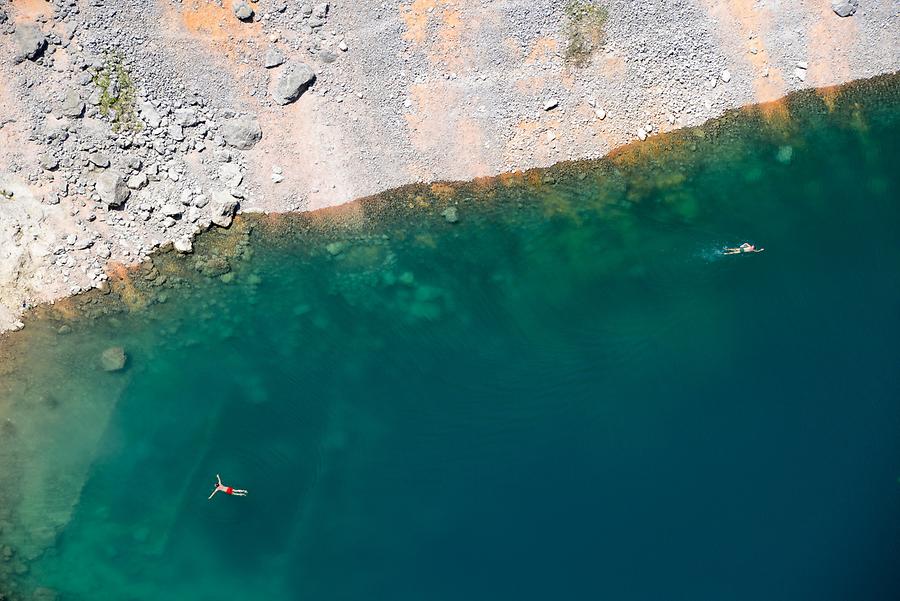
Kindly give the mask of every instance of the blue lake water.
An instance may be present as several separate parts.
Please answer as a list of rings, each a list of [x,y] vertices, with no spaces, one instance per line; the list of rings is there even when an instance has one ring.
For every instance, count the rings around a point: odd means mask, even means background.
[[[8,338],[0,408],[10,417],[0,439],[7,489],[0,536],[15,552],[1,572],[14,596],[45,586],[67,600],[199,600],[229,598],[287,600],[642,599],[825,600],[900,599],[900,124],[900,80],[893,76],[821,95],[809,93],[631,148],[604,160],[481,183],[411,188],[309,216],[247,217],[230,231],[205,234],[192,258],[168,254],[77,308],[44,309],[21,333]],[[113,344],[126,348],[129,366],[117,374],[98,369],[99,352]],[[249,496],[207,498],[217,473]],[[747,240],[765,248],[761,254],[723,258],[720,248]],[[459,221],[451,224],[442,213],[453,206]]]

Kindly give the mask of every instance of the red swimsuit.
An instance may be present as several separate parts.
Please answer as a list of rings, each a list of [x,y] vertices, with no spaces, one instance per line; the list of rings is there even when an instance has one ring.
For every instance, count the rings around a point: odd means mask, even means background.
[[[225,493],[231,495],[233,494],[233,487],[228,486],[230,487],[225,487]]]

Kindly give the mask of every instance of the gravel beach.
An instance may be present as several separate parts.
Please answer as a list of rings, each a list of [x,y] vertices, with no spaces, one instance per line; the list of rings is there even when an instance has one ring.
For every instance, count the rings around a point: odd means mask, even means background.
[[[600,156],[619,146],[707,120],[736,107],[775,100],[796,89],[827,86],[900,70],[900,15],[896,3],[867,0],[731,0],[560,2],[548,0],[442,0],[325,2],[200,0],[0,0],[0,330],[21,328],[20,315],[31,306],[104,285],[110,265],[138,263],[159,246],[172,242],[179,252],[191,253],[193,236],[210,227],[228,227],[237,211],[311,211],[414,182],[468,179]]]

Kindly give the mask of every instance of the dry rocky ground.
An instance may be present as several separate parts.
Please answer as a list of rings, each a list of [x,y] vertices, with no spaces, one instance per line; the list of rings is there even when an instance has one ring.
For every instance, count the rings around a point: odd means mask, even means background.
[[[605,22],[588,58],[577,65],[568,55],[569,3],[556,0],[335,0],[329,3],[277,0],[0,0],[0,329],[20,327],[19,316],[30,305],[104,284],[108,262],[133,263],[169,240],[188,253],[194,234],[213,225],[227,227],[236,210],[306,210],[337,204],[411,182],[470,178],[603,155],[616,146],[678,127],[697,124],[736,106],[773,100],[801,87],[822,86],[899,70],[900,8],[891,0],[576,0],[604,6]]]

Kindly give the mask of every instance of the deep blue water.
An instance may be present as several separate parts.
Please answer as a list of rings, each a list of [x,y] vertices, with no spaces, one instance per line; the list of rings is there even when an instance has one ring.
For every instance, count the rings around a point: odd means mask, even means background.
[[[599,163],[571,166],[510,183],[411,189],[328,212],[238,223],[239,232],[206,236],[200,245],[200,258],[160,256],[155,269],[168,277],[132,294],[114,286],[110,314],[73,321],[73,332],[44,347],[32,345],[29,363],[11,375],[65,399],[73,387],[106,408],[108,421],[84,423],[41,450],[55,462],[61,455],[86,466],[82,488],[55,544],[32,563],[15,587],[50,586],[67,599],[247,599],[328,600],[573,599],[682,600],[900,599],[900,94],[894,79],[849,89],[830,112],[814,94],[790,99],[786,117],[731,116],[698,132],[686,132]],[[129,369],[110,375],[92,367],[98,349],[122,344],[129,353]],[[25,372],[45,360],[63,368],[59,381],[38,384]],[[766,248],[765,253],[723,258],[719,249],[748,240]],[[248,497],[207,497],[217,472]],[[228,259],[231,273],[209,278],[197,273],[208,256]],[[119,312],[118,293],[154,302],[139,310]],[[51,331],[60,318],[45,317],[25,330]],[[450,204],[458,207],[459,223],[449,224],[440,214]]]

